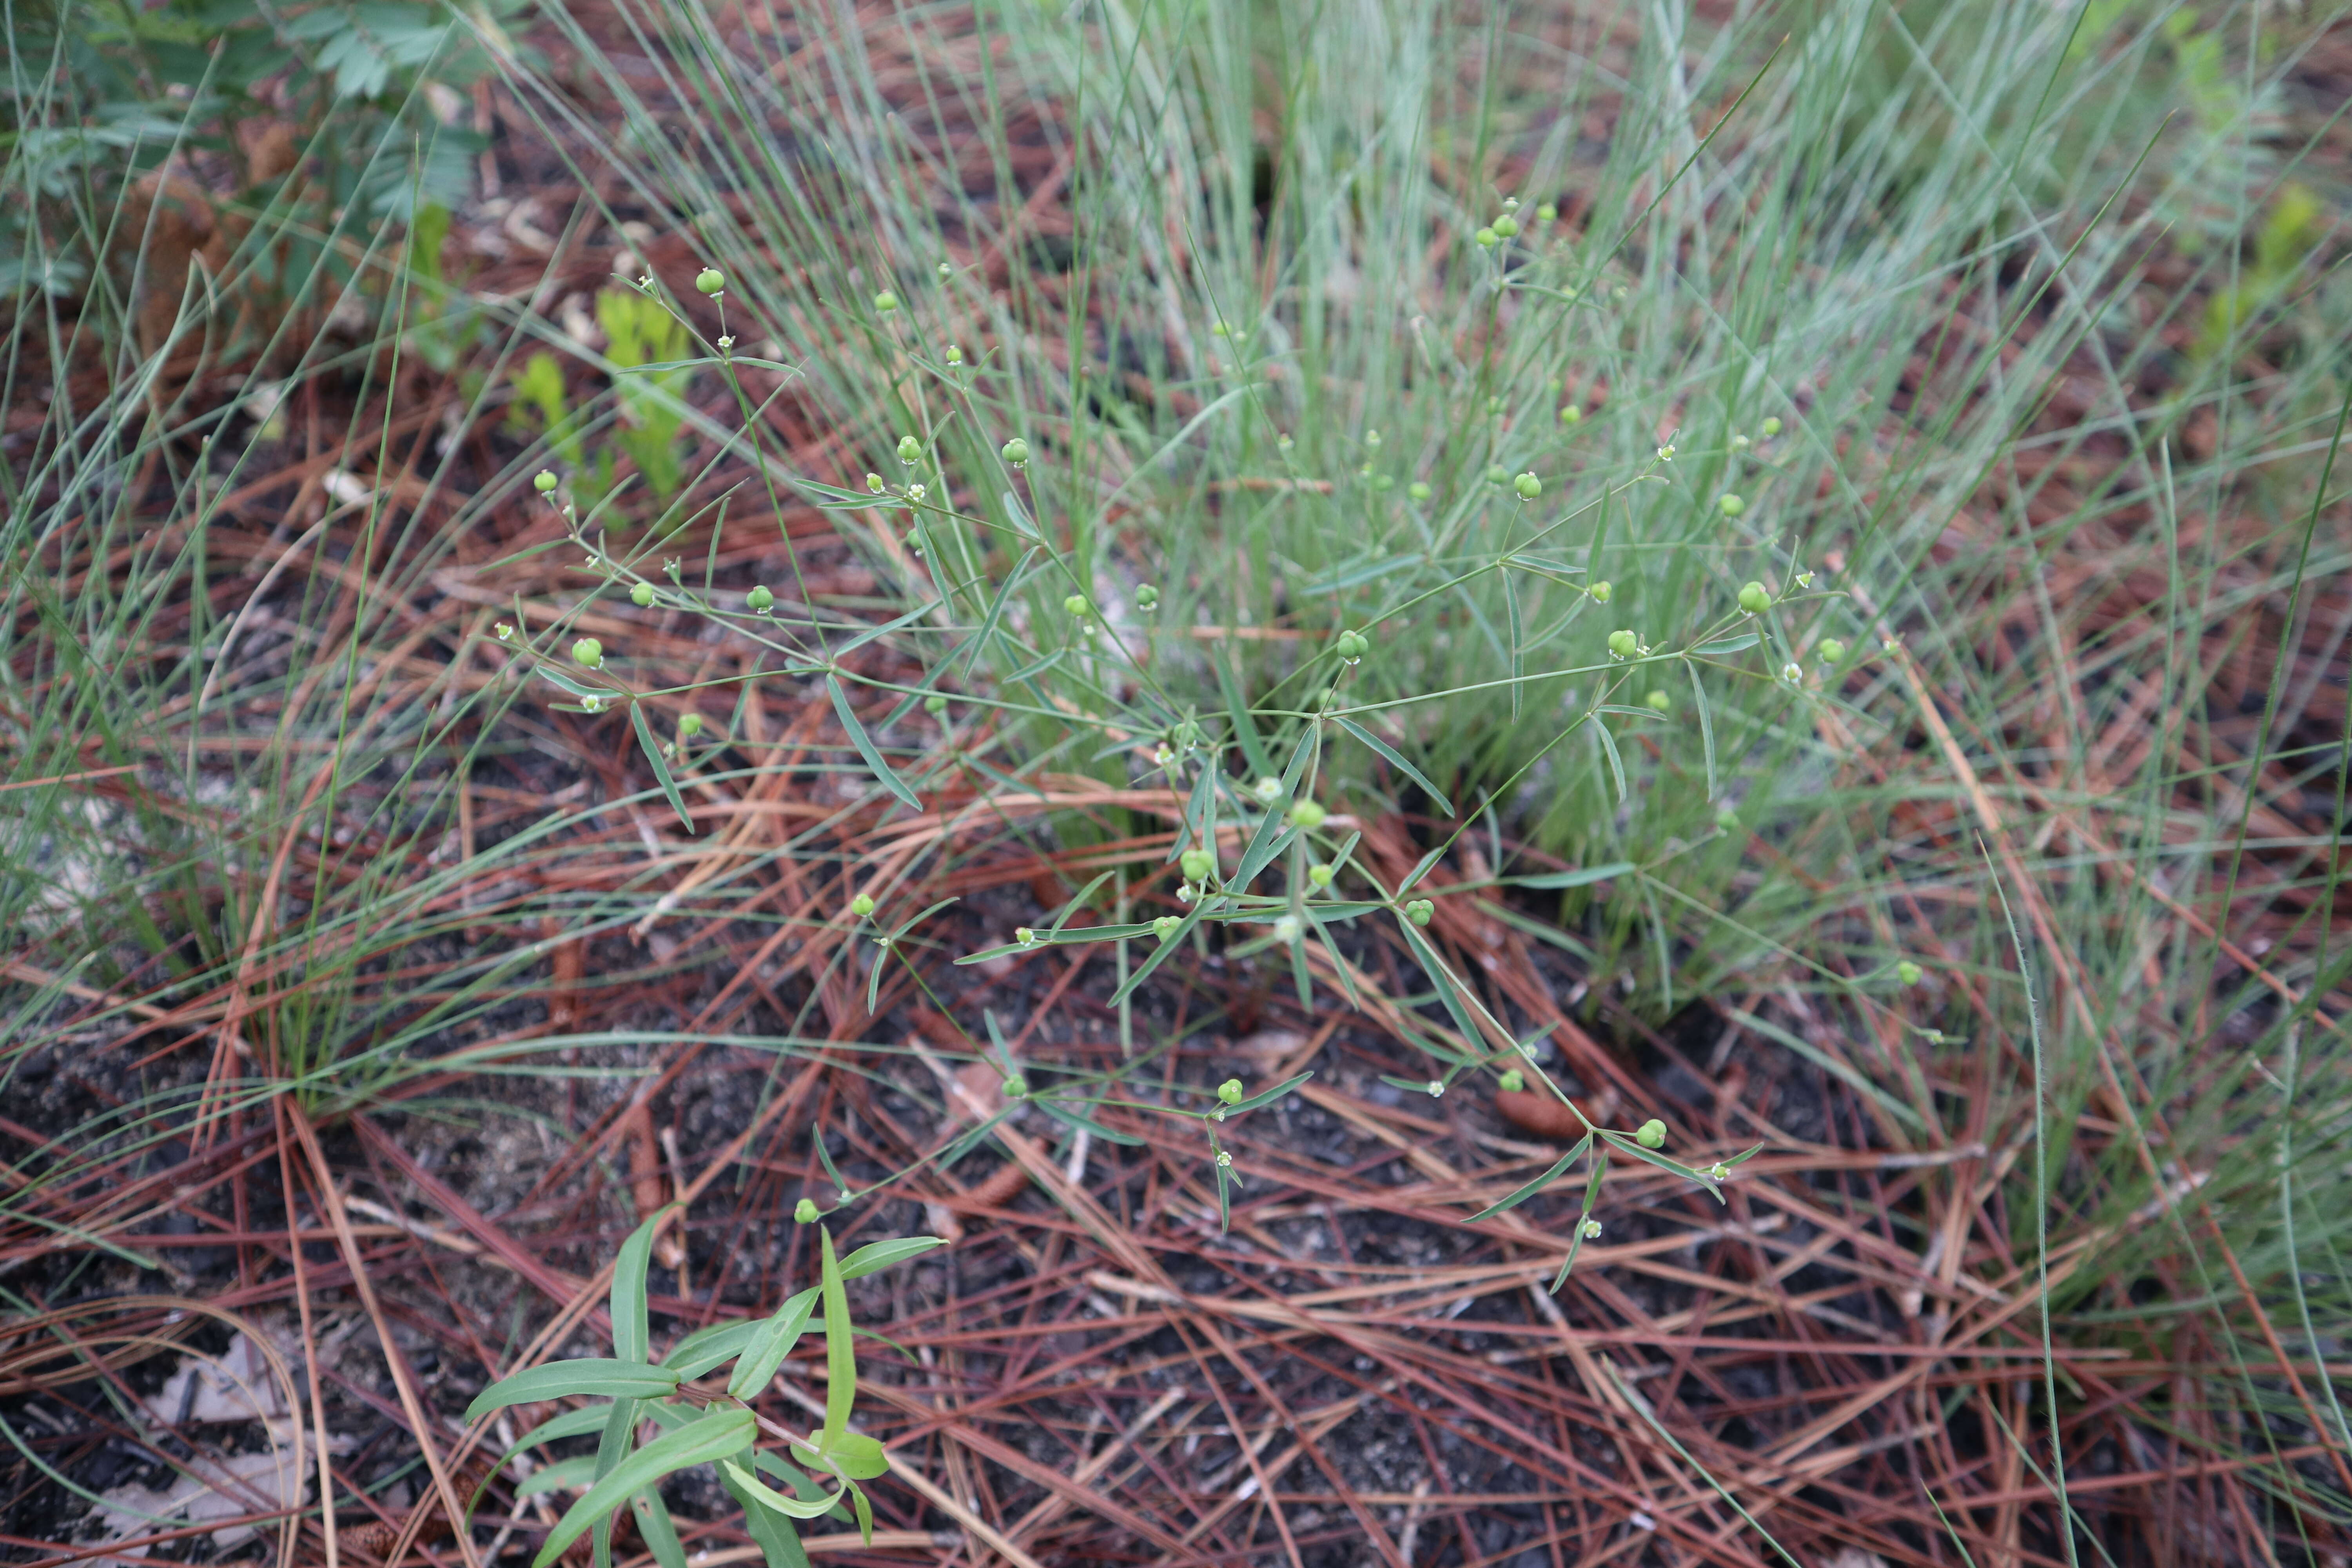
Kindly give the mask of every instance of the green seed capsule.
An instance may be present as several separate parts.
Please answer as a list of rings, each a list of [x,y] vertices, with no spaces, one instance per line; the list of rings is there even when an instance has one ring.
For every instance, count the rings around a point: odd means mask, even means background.
[[[560,482],[557,476],[551,470],[542,469],[534,477],[533,483],[535,489],[543,494],[551,493],[557,489]]]
[[[1415,481],[1408,485],[1408,496],[1416,502],[1427,501],[1433,494],[1432,489],[1426,482]]]
[[[1500,242],[1501,237],[1493,227],[1480,227],[1473,236],[1475,242],[1483,248],[1490,250]]]
[[[1030,458],[1030,447],[1023,438],[1015,437],[1005,442],[1001,449],[1001,456],[1007,464],[1016,468],[1024,467]]]
[[[1537,216],[1538,221],[1548,224],[1557,220],[1558,211],[1554,204],[1547,202],[1539,205],[1537,209]]]
[[[631,591],[631,601],[639,607],[649,607],[655,603],[656,592],[650,584],[641,582],[634,585]]]
[[[1490,467],[1486,471],[1486,477],[1488,483],[1499,488],[1510,484],[1511,477],[1507,469],[1498,465]]]
[[[1514,488],[1522,500],[1533,500],[1542,494],[1542,485],[1538,477],[1530,470],[1517,475],[1513,481]]]
[[[1902,985],[1910,986],[1918,984],[1923,977],[1923,972],[1917,964],[1908,960],[1898,961],[1895,968],[1896,977]]]
[[[1661,1120],[1653,1119],[1644,1122],[1635,1134],[1636,1141],[1642,1147],[1654,1150],[1662,1147],[1666,1139],[1666,1126]]]
[[[1327,863],[1316,863],[1308,868],[1307,875],[1310,882],[1318,889],[1328,889],[1333,882],[1335,875],[1334,868]]]
[[[1022,1075],[1015,1074],[1007,1078],[1003,1084],[1003,1093],[1008,1099],[1017,1099],[1025,1098],[1029,1092],[1029,1087]]]
[[[945,362],[950,365],[961,365],[963,362],[963,354],[960,345],[950,343],[946,349],[944,355]]]
[[[1613,585],[1609,580],[1601,580],[1591,584],[1589,590],[1590,596],[1594,603],[1606,604],[1610,602],[1613,594]]]
[[[1214,856],[1206,848],[1192,848],[1183,852],[1180,858],[1181,870],[1186,880],[1196,884],[1205,882],[1214,868]]]
[[[1777,436],[1782,428],[1781,421],[1777,417],[1768,417],[1759,425],[1759,432],[1763,437],[1769,438]]]
[[[1406,904],[1403,911],[1407,920],[1416,927],[1427,927],[1433,917],[1433,902],[1424,899],[1412,900]]]
[[[860,892],[851,900],[850,908],[853,914],[861,919],[870,916],[874,912],[876,906],[875,901],[867,893]]]
[[[1736,517],[1744,512],[1746,504],[1743,499],[1738,494],[1727,492],[1720,497],[1718,502],[1718,509],[1724,517]]]
[[[691,738],[699,734],[704,727],[704,721],[701,715],[696,712],[688,712],[680,717],[677,723],[677,732],[681,737]]]
[[[946,714],[949,708],[949,700],[944,695],[934,694],[925,699],[924,707],[927,711],[935,717]]]
[[[1181,918],[1173,916],[1160,916],[1152,922],[1155,936],[1158,941],[1164,943],[1175,936],[1181,923]]]
[[[1762,615],[1771,605],[1770,592],[1760,583],[1751,581],[1742,586],[1738,595],[1738,601],[1741,609],[1748,615]]]
[[[1220,1085],[1216,1092],[1219,1100],[1228,1106],[1238,1104],[1245,1096],[1245,1087],[1239,1079],[1229,1079]]]
[[[1843,663],[1849,652],[1847,646],[1836,637],[1823,638],[1818,647],[1819,656],[1825,664],[1832,665]]]
[[[1085,595],[1075,594],[1066,596],[1064,603],[1065,611],[1076,617],[1083,617],[1087,615],[1089,606]]]
[[[880,313],[895,312],[899,307],[899,301],[895,293],[888,290],[884,290],[877,293],[874,297],[873,302],[875,310]]]
[[[1610,634],[1606,644],[1612,655],[1621,659],[1633,658],[1638,650],[1638,639],[1635,633],[1627,629],[1620,629]]]
[[[1565,426],[1580,424],[1583,416],[1580,406],[1572,404],[1560,408],[1559,415],[1559,422]]]
[[[601,668],[604,662],[604,650],[600,641],[593,637],[583,637],[575,642],[572,650],[572,655],[576,662],[584,667],[592,668]]]
[[[897,453],[902,464],[912,465],[919,459],[922,454],[922,447],[920,441],[911,434],[900,437],[897,444]]]
[[[705,268],[695,278],[695,286],[698,291],[706,296],[715,296],[722,292],[725,287],[725,276],[716,268]]]
[[[1148,611],[1156,607],[1160,599],[1160,593],[1156,586],[1148,583],[1139,586],[1135,601],[1138,608]]]
[[[1312,800],[1301,800],[1293,803],[1288,814],[1289,820],[1301,830],[1311,831],[1320,826],[1327,816],[1326,809]]]
[[[1669,694],[1663,690],[1654,690],[1647,695],[1645,701],[1647,706],[1660,714],[1670,713],[1672,707],[1672,700]]]
[[[772,609],[774,602],[774,595],[769,588],[762,584],[754,586],[747,595],[747,605],[755,613],[765,615]]]
[[[1523,1092],[1526,1087],[1525,1076],[1517,1068],[1507,1069],[1499,1076],[1498,1086],[1503,1091],[1515,1093]]]
[[[803,1197],[796,1205],[793,1213],[794,1222],[804,1225],[814,1223],[821,1216],[814,1199]]]
[[[1516,219],[1508,215],[1496,217],[1490,226],[1495,234],[1504,238],[1515,237],[1519,231],[1519,226]]]

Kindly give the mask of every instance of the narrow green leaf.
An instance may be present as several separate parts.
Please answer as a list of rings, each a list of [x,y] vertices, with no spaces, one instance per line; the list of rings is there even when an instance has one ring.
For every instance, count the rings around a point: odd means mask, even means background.
[[[655,1234],[681,1205],[672,1204],[640,1224],[624,1243],[617,1257],[610,1292],[610,1312],[615,1357],[625,1362],[644,1363],[649,1360],[649,1334],[646,1281]]]
[[[627,1498],[670,1474],[737,1453],[750,1444],[757,1426],[750,1409],[727,1410],[665,1434],[618,1462],[565,1512],[535,1557],[533,1568],[549,1568],[574,1541],[609,1515]]]
[[[1623,876],[1637,869],[1633,862],[1618,861],[1566,872],[1507,879],[1511,883],[1529,889],[1562,889],[1579,887]]]
[[[1500,574],[1506,605],[1508,637],[1510,721],[1516,725],[1521,721],[1523,702],[1524,642],[1521,609],[1515,580],[1508,569]]]
[[[896,1238],[871,1243],[858,1248],[841,1260],[840,1272],[845,1281],[864,1277],[899,1264],[949,1244],[946,1238],[928,1236]]]
[[[1240,746],[1255,778],[1271,774],[1276,772],[1252,721],[1237,676],[1220,645],[1213,641],[1209,646],[1210,658],[1224,700],[1235,742]],[[1217,768],[1213,756],[1210,763],[1213,773]]]
[[[1916,1131],[1927,1132],[1929,1124],[1918,1111],[1853,1068],[1789,1031],[1759,1016],[1736,1008],[1730,1010],[1731,1016],[1743,1026],[1766,1037],[1845,1083]]]
[[[1711,803],[1717,798],[1717,755],[1711,720],[1711,707],[1696,664],[1685,661],[1685,668],[1692,685],[1703,746],[1707,798]]]
[[[488,1412],[511,1405],[541,1402],[565,1397],[596,1397],[614,1398],[660,1397],[674,1393],[680,1378],[677,1370],[616,1359],[583,1358],[530,1368],[499,1382],[478,1394],[467,1407],[466,1419],[470,1423]]]
[[[722,1473],[731,1483],[730,1489],[735,1492],[739,1501],[788,1519],[809,1520],[822,1517],[834,1507],[833,1500],[826,1498],[810,1500],[786,1496],[767,1486],[736,1462],[730,1460],[720,1465]]]
[[[1228,1117],[1265,1106],[1291,1093],[1314,1077],[1311,1070],[1297,1075],[1275,1087],[1249,1097],[1225,1110]]]
[[[1701,645],[1693,650],[1696,655],[1710,656],[1724,656],[1744,651],[1758,645],[1762,640],[1759,634],[1752,632]]]
[[[1467,1223],[1475,1223],[1515,1207],[1541,1192],[1568,1170],[1589,1148],[1593,1141],[1589,1131],[1570,1151],[1544,1173],[1496,1203],[1471,1216]]]
[[[1418,929],[1399,914],[1398,921],[1414,955],[1435,986],[1440,1001],[1460,1031],[1465,1045],[1475,1047],[1481,1037],[1471,1014],[1458,992],[1447,966]]]
[[[812,1132],[812,1141],[822,1165],[832,1183],[836,1193],[845,1195],[850,1192],[848,1184],[837,1170],[824,1143],[821,1129]]]
[[[825,683],[836,713],[852,742],[869,769],[889,792],[912,809],[919,811],[921,806],[919,800],[887,763],[856,714],[837,677],[828,672]]]
[[[1437,805],[1442,815],[1448,816],[1455,815],[1454,806],[1443,792],[1398,752],[1368,729],[1343,716],[1334,714],[1333,721],[1391,763],[1421,787]]]
[[[1115,1131],[1066,1103],[1042,1096],[1034,1098],[1033,1102],[1050,1116],[1075,1129],[1079,1129],[1112,1143],[1127,1146],[1146,1147],[1150,1141],[1136,1135]]]
[[[1118,988],[1109,1002],[1115,1007],[1131,994],[1156,968],[1181,946],[1204,916],[1212,901],[1208,897],[1200,898],[1183,917],[1176,931],[1148,952],[1141,963]]]
[[[964,647],[964,674],[969,677],[979,655],[997,636],[1004,614],[1013,594],[1024,580],[1040,552],[1034,546],[1025,552],[992,601],[979,628]]]
[[[1397,889],[1397,897],[1401,899],[1424,877],[1444,856],[1446,846],[1441,845],[1426,853],[1400,884]]]
[[[1605,752],[1614,782],[1619,804],[1623,805],[1628,797],[1626,779],[1621,757],[1613,737],[1605,724],[1595,723],[1592,728]]]
[[[1703,1186],[1720,1203],[1724,1201],[1720,1190],[1713,1181],[1698,1171],[1647,1148],[1627,1135],[1605,1130],[1601,1135],[1612,1146],[1623,1153]]]
[[[694,834],[694,826],[679,791],[649,727],[640,702],[632,701],[629,706],[633,727],[640,745],[651,766],[667,799],[690,836]]]

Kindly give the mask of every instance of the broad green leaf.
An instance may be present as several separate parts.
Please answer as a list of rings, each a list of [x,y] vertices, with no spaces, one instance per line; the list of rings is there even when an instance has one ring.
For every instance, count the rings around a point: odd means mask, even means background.
[[[1535,889],[1560,889],[1575,888],[1626,875],[1637,869],[1633,863],[1619,861],[1570,871],[1509,879],[1516,885]]]
[[[531,1475],[516,1486],[517,1496],[529,1496],[587,1487],[595,1479],[596,1455],[586,1454],[548,1464],[533,1471]],[[595,1412],[600,1426],[604,1419],[604,1411]]]
[[[572,1543],[638,1490],[654,1486],[664,1477],[699,1464],[716,1462],[751,1445],[757,1422],[749,1409],[728,1410],[667,1433],[619,1461],[569,1509],[547,1538],[534,1562],[533,1568],[547,1568]]]
[[[889,1468],[887,1454],[880,1442],[863,1434],[845,1430],[834,1437],[820,1456],[824,1467],[849,1480],[871,1479],[887,1473]]]
[[[608,1421],[609,1406],[596,1405],[564,1413],[530,1430],[494,1464],[491,1474],[502,1473],[515,1458],[534,1446],[565,1437],[581,1436],[601,1429]],[[534,1472],[534,1477],[566,1465],[580,1464],[584,1469],[581,1485],[593,1474],[594,1456],[583,1456],[579,1461],[564,1460]],[[473,1505],[467,1502],[468,1518]]]
[[[1539,1193],[1564,1173],[1591,1146],[1592,1139],[1589,1132],[1547,1171],[1498,1202],[1471,1216],[1469,1223],[1475,1223],[1512,1208]]]
[[[1455,809],[1443,792],[1398,752],[1367,728],[1341,715],[1333,715],[1333,721],[1369,746],[1417,784],[1437,805],[1442,815],[1452,817]]]
[[[856,714],[837,677],[829,672],[825,675],[825,683],[835,711],[850,739],[873,774],[888,791],[910,808],[919,812],[922,805],[911,790],[887,763]]]
[[[681,1205],[670,1204],[642,1223],[624,1243],[619,1251],[611,1287],[610,1312],[615,1357],[625,1362],[644,1363],[650,1359],[646,1277],[655,1234]]]
[[[584,1358],[530,1368],[491,1385],[470,1402],[465,1418],[470,1423],[488,1412],[508,1405],[574,1396],[613,1398],[661,1397],[674,1393],[681,1375],[674,1369],[614,1359]]]
[[[741,1354],[765,1320],[747,1320],[708,1326],[686,1336],[663,1358],[662,1365],[673,1369],[681,1380],[692,1380]]]
[[[642,703],[632,701],[629,705],[633,726],[642,750],[651,765],[667,799],[690,836],[694,834],[694,826],[680,793],[655,739],[644,713]]]
[[[912,1237],[873,1242],[858,1248],[841,1260],[839,1272],[845,1281],[870,1275],[949,1244],[946,1238],[936,1237]]]
[[[773,1315],[761,1323],[740,1358],[727,1388],[734,1398],[748,1400],[755,1397],[766,1387],[796,1344],[817,1305],[818,1290],[812,1289],[796,1293]]]

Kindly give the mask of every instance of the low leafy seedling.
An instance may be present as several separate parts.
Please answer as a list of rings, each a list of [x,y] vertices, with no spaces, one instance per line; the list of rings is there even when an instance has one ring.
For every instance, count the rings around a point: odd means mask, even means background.
[[[584,1534],[591,1537],[597,1568],[611,1568],[613,1523],[625,1507],[661,1568],[685,1568],[688,1559],[658,1489],[667,1477],[704,1464],[716,1466],[722,1484],[745,1511],[747,1525],[771,1568],[806,1568],[793,1521],[837,1516],[845,1501],[864,1539],[872,1540],[872,1509],[858,1483],[887,1474],[889,1459],[878,1441],[849,1428],[857,1375],[845,1284],[946,1244],[941,1237],[909,1237],[874,1243],[838,1258],[829,1231],[821,1231],[821,1283],[789,1298],[773,1316],[715,1324],[686,1336],[657,1363],[651,1358],[646,1277],[653,1240],[676,1206],[642,1224],[621,1247],[611,1289],[613,1356],[548,1363],[505,1378],[482,1393],[467,1410],[469,1423],[506,1405],[572,1398],[596,1400],[533,1427],[500,1460],[500,1468],[527,1448],[561,1438],[601,1435],[596,1452],[554,1464],[543,1476],[553,1484],[587,1485],[544,1541],[532,1568],[547,1568]],[[825,1335],[827,1372],[824,1419],[816,1432],[800,1437],[752,1407],[812,1323]],[[701,1383],[730,1362],[735,1365],[721,1391]],[[833,1477],[839,1486],[829,1492],[815,1478]],[[781,1441],[782,1453],[762,1446],[762,1437]]]

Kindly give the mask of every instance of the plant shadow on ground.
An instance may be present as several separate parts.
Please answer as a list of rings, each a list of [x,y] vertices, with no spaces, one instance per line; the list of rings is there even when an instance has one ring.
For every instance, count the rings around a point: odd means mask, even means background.
[[[1538,253],[1473,257],[1500,193],[1558,191],[1561,243],[1656,209],[1623,256],[1577,276],[1627,330],[1576,342],[1469,313],[1460,386],[1417,406],[1379,381],[1454,388],[1407,335],[1338,358],[1310,310],[1383,285],[1258,261],[1309,174],[1337,178],[1284,119],[1329,61],[1252,32],[1137,33],[1134,54],[1209,73],[1246,123],[1200,130],[1192,291],[1160,322],[1159,266],[1087,268],[1082,237],[1131,194],[1070,149],[1129,146],[1056,70],[1099,62],[1026,56],[993,116],[971,89],[971,20],[579,10],[484,80],[491,169],[446,233],[342,228],[274,344],[247,319],[110,352],[100,301],[20,305],[11,363],[0,1551],[44,1563],[179,1478],[284,1457],[272,1410],[308,1409],[346,1527],[399,1521],[517,1358],[604,1346],[600,1272],[641,1220],[682,1200],[678,1242],[656,1252],[657,1340],[813,1282],[806,1198],[847,1244],[939,1233],[956,1244],[851,1288],[866,1429],[893,1446],[873,1545],[812,1527],[820,1552],[1040,1562],[2326,1562],[2343,1552],[2341,28],[2296,37],[2252,66],[2251,101],[2214,52],[2238,44],[2117,6],[2054,110],[2100,156],[1908,248],[1868,248],[1946,155],[1906,146],[1806,198],[1904,285],[1946,280],[1874,341],[1886,365],[1742,368],[1767,321],[1721,310],[1759,290],[1836,286],[1793,241],[1780,281],[1706,287],[1741,178],[1784,188],[1733,106],[1751,76],[1841,68],[1859,102],[1823,121],[1865,147],[1958,40],[1924,15],[1838,46],[1854,15],[1826,5],[1784,63],[1727,16],[1706,47],[1578,12],[1545,21],[1528,55],[1661,82],[1662,59],[1707,62],[1674,140],[1608,89],[1536,110],[1430,43],[1485,142],[1446,163],[1445,247],[1412,282]],[[1626,500],[1622,528],[1660,548],[1604,558],[1660,642],[1727,613],[1754,566],[1809,696],[1773,687],[1777,651],[1747,651],[1703,752],[1680,689],[1614,740],[1502,788],[1549,731],[1474,685],[1539,656],[1537,584],[1466,595],[1457,615],[1374,637],[1365,700],[1455,694],[1383,731],[1396,757],[1334,742],[1330,841],[1397,889],[1434,848],[1429,919],[1333,926],[1300,963],[1203,921],[1122,1001],[1155,942],[1015,942],[1196,909],[1176,896],[1180,811],[1101,731],[1038,718],[1100,700],[1143,710],[1080,652],[1037,671],[1066,584],[960,667],[909,632],[780,668],[754,585],[777,584],[777,624],[879,626],[922,601],[954,521],[1004,506],[1074,567],[1107,625],[1142,626],[1139,584],[1166,596],[1154,670],[1181,676],[1205,718],[1202,751],[1244,787],[1311,718],[1301,679],[1410,538],[1409,475],[1439,479],[1437,539],[1496,552],[1519,512],[1484,471],[1529,464]],[[665,163],[738,109],[717,40],[802,92],[774,134],[832,216],[925,157],[954,164],[964,196],[786,244],[758,194]],[[1693,1163],[1761,1148],[1718,1203],[1692,1183],[1619,1159],[1573,1274],[1550,1291],[1586,1209],[1584,1173],[1471,1219],[1547,1171],[1582,1126],[1498,1088],[1422,942],[1603,1127],[1664,1121]],[[709,331],[688,281],[712,260],[793,342],[797,376],[745,372],[767,446],[736,441],[740,408],[709,369],[657,388],[613,347],[641,274]],[[315,1479],[256,1470],[210,1489],[237,1510],[110,1527],[153,1556],[324,1561]],[[1279,446],[1267,428],[1202,426],[1198,464],[1153,467],[1223,395],[1217,356],[1295,331],[1299,377]],[[985,428],[910,416],[908,364],[966,331]],[[608,649],[646,731],[536,679],[535,647]],[[472,1546],[534,1542],[561,1510],[515,1466],[483,1506]],[[848,507],[909,424],[946,502]],[[740,1548],[740,1519],[704,1471],[667,1495],[691,1548]],[[186,1364],[284,1378],[202,1420]],[[1593,614],[1606,537],[1579,534],[1569,604]],[[824,1364],[803,1352],[765,1399],[795,1419]],[[1213,1125],[1213,1084],[1305,1085]],[[2196,110],[2111,222],[2161,116]],[[1793,605],[1804,559],[1830,571],[1827,607]],[[926,290],[933,253],[983,304]],[[1025,429],[1038,453],[1019,473],[988,467]],[[979,1120],[995,1133],[951,1163],[932,1158]]]

